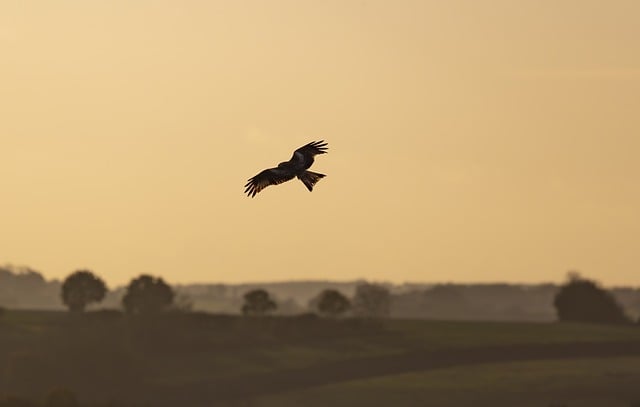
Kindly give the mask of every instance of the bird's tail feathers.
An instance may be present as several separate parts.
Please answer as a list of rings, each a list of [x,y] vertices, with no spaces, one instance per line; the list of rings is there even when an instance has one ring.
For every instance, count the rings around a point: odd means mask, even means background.
[[[326,176],[325,174],[316,173],[311,171],[305,171],[305,172],[298,176],[298,178],[302,181],[309,191],[312,191],[314,186],[318,181]]]

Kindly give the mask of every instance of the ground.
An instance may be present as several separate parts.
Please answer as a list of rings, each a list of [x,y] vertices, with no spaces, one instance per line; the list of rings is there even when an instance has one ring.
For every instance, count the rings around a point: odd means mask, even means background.
[[[467,322],[390,320],[323,319],[312,316],[251,318],[235,316],[179,313],[136,318],[109,311],[77,316],[62,312],[8,311],[0,320],[0,385],[5,392],[39,400],[53,387],[63,387],[73,390],[83,402],[111,401],[120,405],[143,403],[160,406],[180,405],[199,406],[226,405],[273,406],[354,406],[363,405],[441,406],[494,405],[517,406],[626,406],[640,398],[640,327],[549,323]]]

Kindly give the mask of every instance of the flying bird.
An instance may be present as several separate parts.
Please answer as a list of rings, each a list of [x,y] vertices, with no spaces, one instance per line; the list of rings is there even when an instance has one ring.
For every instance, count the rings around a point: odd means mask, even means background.
[[[248,196],[253,197],[259,192],[270,185],[276,185],[290,180],[296,177],[311,191],[316,183],[326,175],[306,170],[314,163],[314,156],[320,154],[325,154],[327,151],[327,143],[322,140],[312,142],[295,150],[292,157],[289,161],[280,163],[277,167],[264,170],[248,180],[245,186],[245,192]]]

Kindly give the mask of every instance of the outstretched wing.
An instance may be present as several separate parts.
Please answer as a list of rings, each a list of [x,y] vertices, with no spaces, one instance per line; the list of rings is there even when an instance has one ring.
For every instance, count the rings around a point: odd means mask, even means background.
[[[323,140],[312,142],[295,150],[291,161],[299,165],[308,163],[313,162],[313,156],[320,154],[325,154],[328,149],[327,145],[329,144]]]
[[[294,178],[295,174],[289,170],[277,166],[276,168],[266,169],[255,176],[249,179],[245,187],[245,191],[250,197],[254,197],[259,192],[268,186],[280,184]]]

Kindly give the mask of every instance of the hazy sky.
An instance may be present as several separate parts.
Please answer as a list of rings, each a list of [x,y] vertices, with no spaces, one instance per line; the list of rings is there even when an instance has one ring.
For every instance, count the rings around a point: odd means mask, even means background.
[[[141,273],[161,275],[170,283],[362,278],[395,281],[501,281],[524,282],[561,281],[570,268],[608,284],[640,284],[640,1],[632,0],[263,1],[147,0],[2,0],[0,6],[0,262],[30,266],[58,279],[79,268],[90,268],[115,286]],[[314,170],[328,175],[310,194],[298,180],[267,189],[251,200],[242,193],[247,178],[290,157],[293,149],[319,138],[329,141],[330,152],[316,160]]]

